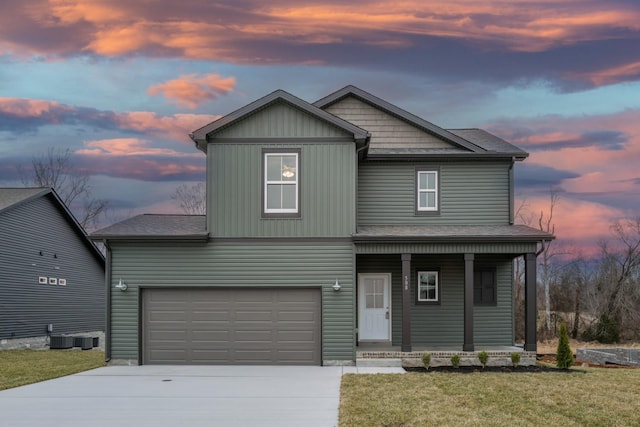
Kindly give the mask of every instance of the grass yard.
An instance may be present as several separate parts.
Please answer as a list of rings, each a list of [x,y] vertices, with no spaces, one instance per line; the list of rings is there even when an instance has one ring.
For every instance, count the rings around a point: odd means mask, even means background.
[[[96,350],[85,351],[77,350],[6,350],[0,352],[0,390],[11,388],[55,378],[99,367],[105,366],[104,357],[104,352]]]
[[[346,375],[342,378],[339,423],[340,427],[359,426],[512,426],[640,426],[640,369],[579,368],[585,373],[475,373],[469,374],[447,373],[421,373],[365,375],[359,374]]]

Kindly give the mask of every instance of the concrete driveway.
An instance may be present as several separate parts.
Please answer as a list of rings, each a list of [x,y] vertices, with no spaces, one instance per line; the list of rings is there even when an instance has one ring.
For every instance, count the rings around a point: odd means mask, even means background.
[[[337,426],[340,381],[343,372],[355,372],[354,368],[329,367],[269,366],[110,366],[36,384],[0,391],[0,425],[15,426],[135,426],[325,426]]]

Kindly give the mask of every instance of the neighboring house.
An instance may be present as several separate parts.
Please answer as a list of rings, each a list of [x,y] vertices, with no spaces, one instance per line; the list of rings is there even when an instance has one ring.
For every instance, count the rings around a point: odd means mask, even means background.
[[[360,348],[387,348],[406,352],[427,348],[463,351],[514,345],[513,259],[524,254],[526,269],[526,351],[536,351],[535,305],[536,255],[539,244],[554,237],[528,227],[513,224],[513,164],[528,157],[526,152],[480,129],[445,130],[351,85],[312,104],[279,90],[193,132],[191,139],[207,156],[207,216],[141,215],[96,232],[92,237],[108,244],[107,280],[111,283],[107,356],[115,360],[146,364],[352,364]],[[128,288],[124,293],[113,287],[122,281]]]
[[[52,334],[68,334],[82,332],[97,332],[105,330],[105,301],[104,258],[54,191],[49,188],[0,188],[0,348],[12,348],[17,339],[42,338]]]

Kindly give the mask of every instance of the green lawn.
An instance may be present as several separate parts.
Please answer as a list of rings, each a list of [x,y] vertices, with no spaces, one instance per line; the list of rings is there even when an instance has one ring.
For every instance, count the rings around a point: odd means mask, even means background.
[[[0,390],[11,388],[59,377],[99,367],[105,366],[104,357],[104,352],[96,350],[85,351],[79,350],[6,350],[0,352]]]
[[[584,373],[475,373],[471,374],[449,373],[421,373],[364,375],[360,374],[345,375],[342,380],[340,410],[340,427],[359,426],[609,426],[640,426],[640,369],[616,369],[580,368]]]

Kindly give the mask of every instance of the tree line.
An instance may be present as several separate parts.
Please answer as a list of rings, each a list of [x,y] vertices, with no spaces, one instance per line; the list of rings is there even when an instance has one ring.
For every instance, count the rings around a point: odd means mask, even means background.
[[[640,216],[633,218],[625,218],[614,221],[610,224],[610,236],[599,243],[597,255],[586,258],[579,249],[563,252],[552,242],[546,242],[538,257],[538,278],[537,291],[539,312],[538,325],[538,335],[540,339],[556,337],[561,323],[566,322],[572,338],[609,343],[640,339]],[[522,259],[516,259],[515,264],[515,288],[516,340],[522,340],[524,336],[524,268]],[[554,233],[553,214],[559,199],[557,193],[551,191],[549,210],[541,212],[537,219],[537,227],[542,231]],[[519,213],[521,222],[531,224],[533,219]]]

